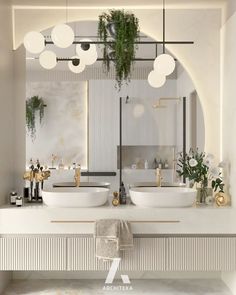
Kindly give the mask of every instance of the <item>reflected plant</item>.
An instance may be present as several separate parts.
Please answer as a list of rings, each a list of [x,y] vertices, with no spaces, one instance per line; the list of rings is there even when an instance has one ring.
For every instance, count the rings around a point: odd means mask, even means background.
[[[34,96],[26,100],[26,126],[30,135],[33,141],[36,137],[36,115],[38,111],[39,113],[39,119],[40,125],[44,116],[44,109],[46,105],[45,104],[43,98],[41,98],[38,96]]]

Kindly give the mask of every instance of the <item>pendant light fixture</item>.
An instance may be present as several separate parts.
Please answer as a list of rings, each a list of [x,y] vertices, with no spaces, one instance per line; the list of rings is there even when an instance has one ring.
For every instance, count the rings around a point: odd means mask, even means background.
[[[96,48],[95,44],[91,44],[89,43],[93,41],[89,39],[82,39],[79,41],[84,42],[89,42],[87,43],[83,43],[76,45],[76,52],[78,56],[82,59],[85,65],[91,65],[95,63],[98,57]]]
[[[175,62],[174,58],[170,55],[166,54],[165,45],[165,0],[163,0],[163,54],[160,55],[155,58],[154,63],[154,70],[150,72],[149,76],[148,77],[148,81],[151,86],[157,88],[163,86],[166,80],[166,76],[170,75],[174,71],[175,67]]]
[[[69,25],[65,24],[57,24],[53,29],[51,33],[51,37],[53,42],[57,47],[62,48],[67,48],[73,44],[74,38],[74,33],[72,29]]]
[[[69,68],[72,72],[77,74],[82,72],[85,68],[85,65],[82,60],[79,56],[74,56],[71,58],[73,59],[68,62],[68,66]]]
[[[44,50],[45,46],[45,41],[44,36],[40,33],[36,31],[31,31],[27,33],[24,38],[24,45],[28,52],[32,53],[33,54],[38,54],[42,52]]]
[[[42,52],[39,57],[39,62],[42,67],[49,70],[49,69],[53,69],[57,64],[57,59],[56,54],[52,51],[47,50],[43,52]]]
[[[68,0],[66,0],[66,23],[59,24],[54,27],[51,33],[51,37],[53,42],[57,47],[62,48],[67,48],[73,44],[74,39],[75,35],[73,30],[72,29],[68,24],[67,26],[68,20]]]
[[[39,62],[42,67],[46,69],[52,69],[56,66],[58,61],[63,59],[57,58],[56,54],[52,51],[48,50],[43,51],[47,43],[44,37],[41,33],[35,31],[31,31],[25,35],[24,42],[25,47],[30,53],[37,54],[41,53],[39,57]],[[69,59],[68,65],[69,69],[74,73],[80,73],[84,70],[86,65],[90,65],[94,64],[97,60],[98,56],[96,46],[95,44],[91,44],[92,40],[88,39],[82,39],[80,44],[76,45],[75,50],[77,54]],[[55,26],[52,30],[51,35],[52,43],[56,46],[60,48],[67,48],[72,45],[75,41],[75,34],[71,27],[67,25],[68,21],[68,0],[66,0],[66,23],[59,24]]]
[[[155,88],[159,88],[163,86],[164,85],[166,81],[166,77],[165,75],[158,72],[154,70],[153,70],[149,73],[148,77],[148,81],[151,86]]]

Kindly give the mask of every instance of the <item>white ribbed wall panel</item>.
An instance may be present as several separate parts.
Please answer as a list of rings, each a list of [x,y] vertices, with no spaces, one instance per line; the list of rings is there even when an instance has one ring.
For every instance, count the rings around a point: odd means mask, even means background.
[[[110,80],[115,80],[115,70],[112,66],[109,73],[105,72],[102,66],[100,67],[95,67],[91,66],[86,68],[86,70],[79,74],[75,74],[70,71],[63,71],[57,70],[47,71],[43,70],[39,71],[26,71],[27,76],[26,78],[27,82],[32,81],[37,81],[35,82],[44,81],[69,81],[92,80],[103,80],[101,79]],[[152,69],[151,67],[136,67],[132,72],[132,80],[147,80],[148,75]],[[176,79],[176,72],[167,78],[169,79]]]
[[[137,271],[165,271],[166,267],[166,238],[134,238],[134,249],[124,252],[119,268],[120,270]],[[68,241],[68,260],[69,270],[108,270],[110,266],[110,262],[105,262],[98,260],[95,256],[95,242],[93,238],[87,237],[82,238],[70,238]]]
[[[236,238],[232,237],[175,237],[171,238],[168,238],[168,266],[167,271],[235,271],[236,267]]]
[[[67,244],[66,238],[48,237],[7,237],[5,238],[0,238],[0,270],[42,270],[46,271],[53,270],[67,270]]]

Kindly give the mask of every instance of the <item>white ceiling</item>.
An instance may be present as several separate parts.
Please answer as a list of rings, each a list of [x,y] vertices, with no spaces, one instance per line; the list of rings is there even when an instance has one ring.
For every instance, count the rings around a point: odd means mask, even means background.
[[[118,0],[120,1],[114,0],[66,0],[24,0],[12,0],[12,5],[21,6],[45,6],[49,7],[58,6],[65,6],[68,1],[68,6],[72,6],[77,7],[81,6],[92,7],[106,7],[110,8],[117,7],[121,7],[121,6],[125,7],[129,6],[134,7],[140,6],[145,7],[162,6],[163,0]],[[228,0],[166,0],[166,7],[181,8],[221,8]]]

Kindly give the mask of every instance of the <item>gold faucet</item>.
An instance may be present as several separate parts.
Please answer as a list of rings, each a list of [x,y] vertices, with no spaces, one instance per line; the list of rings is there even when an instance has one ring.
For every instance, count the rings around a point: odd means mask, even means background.
[[[76,187],[79,187],[80,185],[80,180],[81,172],[81,168],[79,164],[77,168],[75,168],[75,176],[74,176]]]
[[[156,181],[157,187],[161,187],[162,183],[162,179],[161,170],[162,169],[158,168],[156,170]]]

